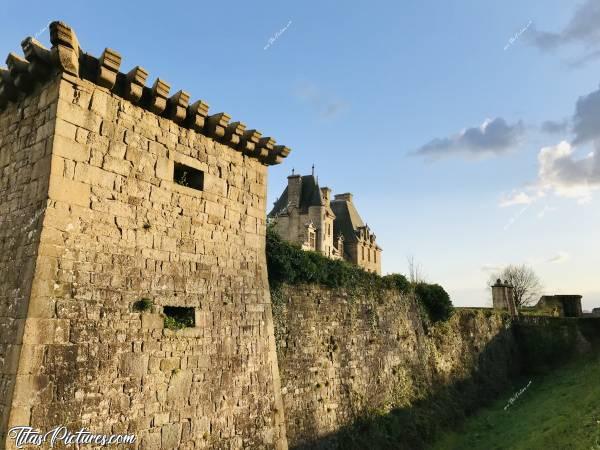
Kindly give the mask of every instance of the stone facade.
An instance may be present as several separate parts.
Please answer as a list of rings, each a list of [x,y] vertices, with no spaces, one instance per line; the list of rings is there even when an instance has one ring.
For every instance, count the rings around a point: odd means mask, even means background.
[[[508,314],[482,310],[459,310],[449,321],[425,328],[415,298],[389,291],[369,295],[361,294],[353,298],[346,291],[313,286],[288,286],[283,288],[279,304],[274,305],[275,326],[289,446],[293,448],[341,448],[331,443],[338,431],[362,417],[373,417],[373,410],[382,415],[394,408],[407,408],[460,380],[470,379],[473,369],[490,377],[498,388],[509,383],[512,374],[519,369],[515,352],[516,344],[511,333],[506,332],[511,323]],[[397,448],[414,448],[407,442],[401,442]],[[457,405],[451,404],[448,409],[455,409]]]
[[[265,213],[267,165],[280,162],[290,151],[238,122],[230,125],[228,114],[208,115],[205,102],[189,103],[189,96],[182,91],[168,98],[169,84],[157,79],[152,88],[144,87],[147,73],[139,67],[126,74],[119,73],[120,56],[108,48],[98,60],[83,52],[72,30],[60,22],[51,23],[51,52],[32,39],[23,42],[27,60],[14,56],[0,80],[0,413],[0,437],[9,449],[15,442],[6,438],[7,427],[25,424],[44,431],[61,424],[75,431],[84,426],[96,433],[135,433],[139,449],[237,448],[287,448],[265,258]],[[166,329],[164,316],[169,307],[189,308],[192,324],[181,329]]]
[[[269,218],[273,220],[278,233],[283,239],[300,244],[303,249],[317,251],[324,255],[333,259],[341,259],[343,251],[334,237],[334,215],[330,205],[330,189],[326,187],[320,188],[316,179],[313,175],[306,176],[292,175],[288,177],[288,186],[270,213]]]
[[[283,239],[297,243],[304,249],[318,252],[331,259],[344,259],[370,272],[381,274],[381,248],[377,245],[375,234],[363,222],[354,205],[352,195],[348,193],[335,195],[331,200],[331,190],[327,187],[320,188],[317,180],[314,175],[302,176],[293,173],[288,179],[288,185],[276,202],[268,216],[273,222],[276,230]]]
[[[23,345],[22,338],[26,318],[30,309],[29,302],[34,276],[44,213],[47,205],[47,198],[58,86],[55,82],[44,89],[39,89],[21,102],[9,104],[6,110],[0,113],[0,448],[4,447],[4,437],[11,410],[11,400],[17,376],[25,377],[27,381],[33,385],[44,382],[43,378],[30,375],[39,363],[40,351],[31,344]],[[21,352],[30,359],[23,358],[23,364],[19,364]]]
[[[352,194],[346,193],[344,194],[336,194],[331,204],[332,209],[336,215],[336,219],[334,223],[334,232],[337,236],[341,236],[343,240],[344,258],[350,262],[363,268],[367,271],[381,274],[381,256],[382,250],[376,242],[376,236],[372,231],[368,225],[363,222],[354,205]]]

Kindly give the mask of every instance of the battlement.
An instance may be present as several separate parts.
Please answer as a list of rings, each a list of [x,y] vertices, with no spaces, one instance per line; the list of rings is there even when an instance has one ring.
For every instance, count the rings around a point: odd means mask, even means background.
[[[170,96],[171,84],[158,77],[149,88],[146,84],[149,74],[143,67],[137,66],[126,73],[120,72],[121,56],[116,50],[106,48],[99,58],[84,52],[73,29],[63,22],[55,21],[50,24],[50,39],[52,46],[49,50],[31,36],[21,42],[24,58],[11,52],[6,59],[7,69],[0,68],[0,112],[5,109],[10,102],[17,102],[32,92],[37,84],[43,83],[59,74],[85,79],[159,116],[167,118],[180,126],[193,130],[230,147],[243,154],[257,159],[265,165],[273,165],[281,163],[289,154],[291,150],[284,145],[276,145],[276,141],[270,137],[263,137],[261,132],[254,129],[248,129],[244,123],[239,121],[231,122],[231,116],[223,112],[209,115],[209,104],[202,100],[190,101],[191,96],[188,92],[181,90]]]

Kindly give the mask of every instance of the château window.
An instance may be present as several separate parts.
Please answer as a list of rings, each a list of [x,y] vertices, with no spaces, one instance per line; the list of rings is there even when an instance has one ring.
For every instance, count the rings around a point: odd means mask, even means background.
[[[365,258],[364,246],[362,246],[361,249],[361,259],[364,260]]]
[[[310,231],[309,234],[309,246],[313,249],[317,248],[316,247],[316,236],[315,232]]]
[[[204,172],[194,168],[178,163],[174,163],[174,182],[180,185],[194,189],[202,191],[204,188]]]
[[[371,262],[371,252],[370,247],[368,250],[367,248],[368,262]]]
[[[377,250],[375,250],[374,253],[374,263],[377,263]]]

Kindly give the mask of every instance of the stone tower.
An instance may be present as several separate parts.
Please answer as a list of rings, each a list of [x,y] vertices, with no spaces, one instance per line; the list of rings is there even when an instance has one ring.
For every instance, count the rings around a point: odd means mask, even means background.
[[[82,427],[101,434],[135,433],[137,448],[287,448],[265,259],[265,214],[267,165],[280,163],[290,150],[222,113],[211,115],[204,101],[191,102],[185,90],[169,95],[170,85],[160,78],[146,87],[148,73],[141,67],[120,73],[121,55],[107,48],[98,59],[83,51],[71,27],[56,21],[50,27],[52,49],[47,49],[31,37],[23,41],[24,58],[10,53],[6,69],[0,69],[0,448],[15,445],[6,433],[12,426],[29,425],[43,432],[61,424],[76,432]]]
[[[518,312],[515,304],[514,295],[514,287],[506,281],[502,283],[501,279],[497,279],[496,283],[491,286],[492,290],[492,300],[494,309],[507,310],[512,317],[518,316]]]

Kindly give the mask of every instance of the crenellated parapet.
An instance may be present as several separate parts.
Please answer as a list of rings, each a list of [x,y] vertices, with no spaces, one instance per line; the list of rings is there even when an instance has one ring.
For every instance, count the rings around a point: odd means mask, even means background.
[[[133,103],[162,117],[168,118],[179,125],[212,138],[246,155],[257,159],[267,166],[281,163],[291,150],[283,145],[276,145],[276,141],[270,137],[263,137],[261,133],[253,129],[247,130],[245,123],[238,121],[231,122],[231,116],[225,112],[209,114],[209,105],[203,100],[192,101],[189,93],[183,90],[170,95],[171,85],[159,77],[147,87],[148,73],[144,68],[137,66],[125,73],[121,71],[121,55],[116,51],[107,47],[98,58],[84,52],[73,29],[63,22],[55,21],[50,24],[50,34],[51,48],[47,48],[31,36],[21,42],[24,58],[11,52],[6,59],[7,68],[0,68],[0,113],[11,102],[16,102],[33,91],[37,84],[42,84],[58,74],[63,73],[90,81]]]

